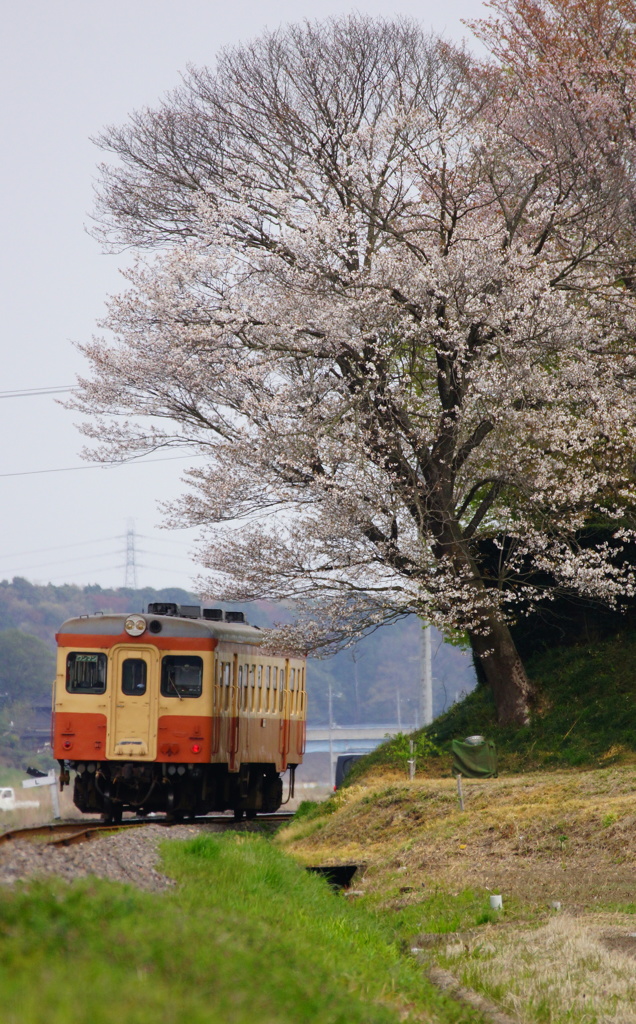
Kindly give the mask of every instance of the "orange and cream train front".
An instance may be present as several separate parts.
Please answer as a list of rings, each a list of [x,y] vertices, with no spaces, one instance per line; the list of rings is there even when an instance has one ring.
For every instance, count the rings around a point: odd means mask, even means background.
[[[147,614],[83,616],[66,621],[57,636],[58,658],[53,707],[53,751],[60,764],[62,785],[70,782],[70,769],[75,771],[74,800],[80,810],[118,820],[125,809],[144,814],[161,810],[176,818],[230,809],[239,817],[274,811],[282,804],[282,773],[290,768],[291,780],[304,752],[306,711],[305,658],[288,653],[261,652],[262,633],[245,622],[242,613],[170,604],[150,604]]]

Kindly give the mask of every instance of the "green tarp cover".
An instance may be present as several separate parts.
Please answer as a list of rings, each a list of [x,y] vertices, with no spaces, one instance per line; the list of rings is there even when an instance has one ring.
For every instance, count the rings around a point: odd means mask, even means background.
[[[494,742],[488,740],[476,745],[457,740],[453,740],[451,745],[453,757],[453,765],[452,770],[454,775],[460,774],[465,777],[472,778],[485,778],[497,775],[497,756]]]

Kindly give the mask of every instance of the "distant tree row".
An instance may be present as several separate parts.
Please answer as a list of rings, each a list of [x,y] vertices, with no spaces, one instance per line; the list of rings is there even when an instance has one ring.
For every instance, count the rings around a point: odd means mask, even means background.
[[[97,587],[36,585],[17,577],[12,582],[0,581],[0,710],[5,719],[23,724],[29,717],[29,707],[48,702],[55,671],[55,634],[64,620],[75,615],[98,612],[144,611],[150,601],[196,602],[196,596],[179,589],[108,590]],[[328,720],[328,693],[331,686],[333,717],[337,724],[402,722],[405,728],[416,723],[419,707],[421,625],[414,616],[390,627],[386,627],[351,648],[325,660],[310,660],[308,674],[308,713],[310,722],[324,725]],[[474,686],[475,678],[471,658],[456,647],[445,644],[438,633],[433,644],[434,708],[436,715]],[[242,606],[250,622],[269,629],[278,621],[289,618],[289,609],[263,602]]]
[[[55,646],[55,633],[66,619],[76,615],[103,612],[121,612],[142,611],[151,601],[169,601],[188,603],[194,600],[191,594],[180,588],[168,588],[157,590],[146,588],[135,590],[127,588],[109,589],[95,585],[81,586],[73,584],[55,585],[51,584],[37,585],[21,577],[15,577],[11,580],[0,580],[0,630],[15,629],[37,636],[53,650]]]

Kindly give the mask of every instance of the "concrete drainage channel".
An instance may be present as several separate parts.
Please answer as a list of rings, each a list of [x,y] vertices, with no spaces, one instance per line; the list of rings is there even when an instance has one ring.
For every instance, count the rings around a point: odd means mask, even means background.
[[[347,889],[358,871],[363,872],[365,865],[351,864],[344,865],[307,866],[305,870],[319,875],[326,879],[332,888],[339,890]]]

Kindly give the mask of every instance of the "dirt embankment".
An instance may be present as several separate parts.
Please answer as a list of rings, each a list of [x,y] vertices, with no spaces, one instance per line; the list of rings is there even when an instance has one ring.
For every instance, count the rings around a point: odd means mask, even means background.
[[[279,840],[292,855],[308,864],[355,862],[368,865],[356,889],[379,907],[395,912],[407,931],[402,933],[431,974],[451,971],[458,984],[486,997],[492,1005],[523,1024],[595,1021],[616,1024],[636,1024],[636,768],[629,766],[592,771],[539,773],[483,781],[463,780],[464,812],[459,807],[456,781],[451,778],[408,781],[398,776],[377,776],[338,794],[334,812],[298,820],[280,832]],[[468,890],[472,891],[473,918],[465,913],[458,931],[443,921],[461,917]],[[502,894],[504,909],[501,915],[488,911],[490,893]],[[432,907],[440,899],[443,909],[432,922]]]
[[[500,891],[526,901],[556,900],[581,908],[634,901],[636,856],[636,767],[583,772],[542,773],[488,780],[463,780],[464,812],[460,810],[455,779],[407,781],[398,777],[379,777],[340,792],[335,813],[293,823],[280,834],[286,848],[305,863],[365,862],[369,867],[365,881],[370,890],[382,889],[389,892],[396,873],[407,874],[414,888],[439,884],[449,888],[478,887]]]

